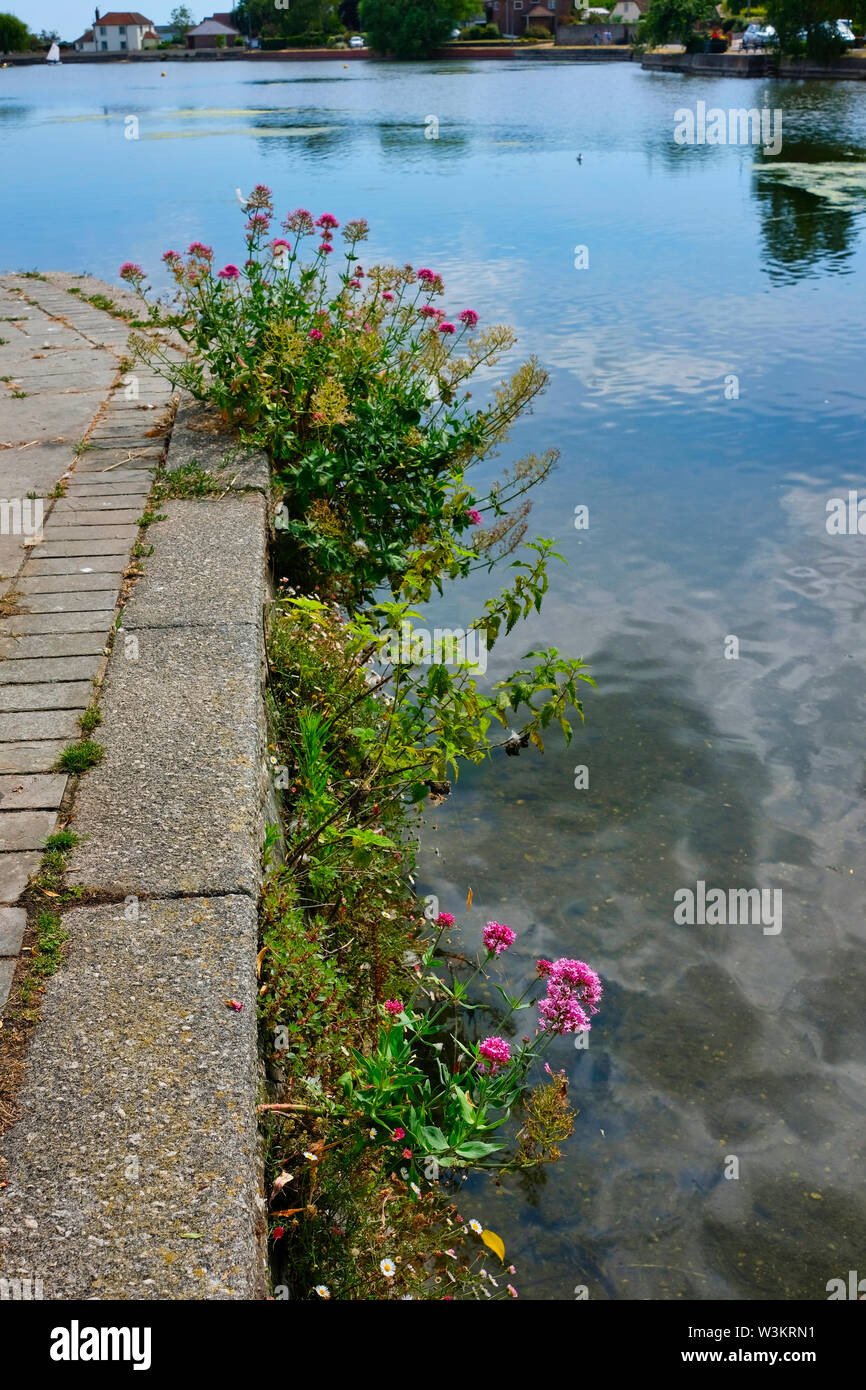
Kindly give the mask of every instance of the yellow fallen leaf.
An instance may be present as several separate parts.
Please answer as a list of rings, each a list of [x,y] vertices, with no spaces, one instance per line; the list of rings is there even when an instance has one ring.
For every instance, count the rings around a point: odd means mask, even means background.
[[[470,886],[468,892],[466,902],[467,910],[471,910],[472,903],[473,897],[473,891]]]
[[[504,1263],[505,1255],[504,1241],[495,1233],[489,1230],[483,1230],[481,1234],[481,1240],[486,1246],[499,1256],[500,1260]]]

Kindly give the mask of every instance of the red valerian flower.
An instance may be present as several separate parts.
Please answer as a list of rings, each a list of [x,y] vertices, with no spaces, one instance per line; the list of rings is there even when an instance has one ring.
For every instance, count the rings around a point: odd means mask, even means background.
[[[225,280],[231,280],[238,279],[240,275],[239,269],[234,264],[229,264],[218,272],[218,277]]]
[[[516,933],[506,925],[493,921],[488,921],[482,933],[484,946],[488,954],[497,956],[512,945],[516,937]]]
[[[490,1036],[482,1041],[479,1047],[479,1054],[489,1065],[490,1074],[494,1075],[499,1067],[510,1062],[511,1058],[510,1046],[507,1041],[497,1036]],[[481,1073],[487,1070],[485,1062],[480,1062],[478,1068]]]

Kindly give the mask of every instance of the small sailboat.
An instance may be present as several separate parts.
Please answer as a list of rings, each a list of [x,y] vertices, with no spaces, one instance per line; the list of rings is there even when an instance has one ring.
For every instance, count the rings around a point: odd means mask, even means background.
[[[46,57],[46,62],[53,65],[61,63],[60,51],[57,42],[52,42]]]

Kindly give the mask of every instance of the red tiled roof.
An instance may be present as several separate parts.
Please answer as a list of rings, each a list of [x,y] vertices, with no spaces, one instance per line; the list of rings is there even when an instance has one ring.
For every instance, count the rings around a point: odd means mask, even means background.
[[[81,37],[75,40],[74,43],[92,42],[94,37],[92,28],[84,33]]]
[[[151,28],[155,22],[138,12],[110,12],[104,15],[100,15],[98,22],[99,26],[115,27],[120,26],[139,25]]]

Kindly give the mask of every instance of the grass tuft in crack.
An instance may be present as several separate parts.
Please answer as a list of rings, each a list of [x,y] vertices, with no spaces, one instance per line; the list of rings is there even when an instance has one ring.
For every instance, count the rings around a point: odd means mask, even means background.
[[[68,745],[61,753],[57,759],[56,770],[74,774],[80,774],[95,766],[102,760],[105,750],[100,744],[92,740],[85,739],[77,743]]]

